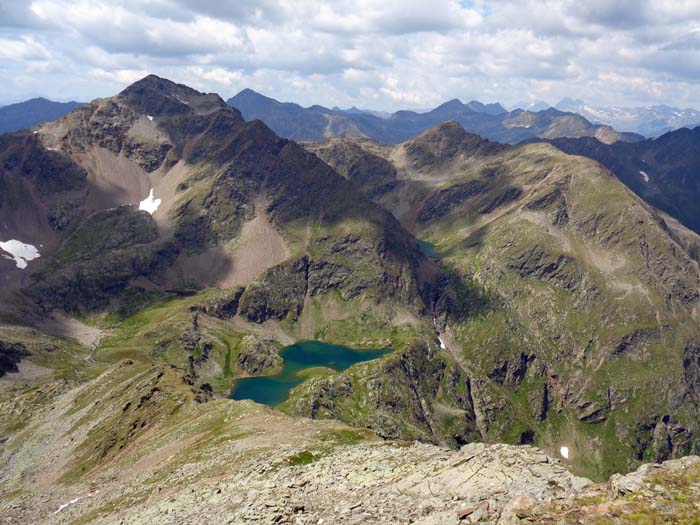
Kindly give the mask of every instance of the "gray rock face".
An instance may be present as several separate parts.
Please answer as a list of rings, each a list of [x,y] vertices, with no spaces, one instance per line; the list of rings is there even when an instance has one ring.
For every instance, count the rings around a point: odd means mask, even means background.
[[[233,289],[223,291],[216,297],[207,302],[204,308],[207,313],[220,319],[231,319],[237,314],[240,300],[245,288],[240,286]]]
[[[261,280],[249,286],[241,297],[239,306],[241,315],[254,322],[261,323],[268,319],[276,319],[281,320],[285,318],[296,320],[301,313],[307,284],[308,257],[302,258],[284,263],[269,270]]]
[[[0,340],[0,377],[9,372],[18,372],[17,364],[21,361],[21,359],[30,355],[25,346],[20,343],[8,343]]]
[[[667,471],[682,470],[694,465],[700,464],[700,456],[687,456],[682,458],[673,460],[669,460],[659,464],[644,464],[636,470],[625,475],[615,474],[610,478],[608,485],[609,490],[614,494],[625,495],[651,491],[653,488],[650,478],[655,475]]]
[[[281,345],[277,342],[271,339],[261,339],[255,336],[248,336],[243,339],[240,352],[238,356],[238,364],[244,371],[252,375],[259,375],[268,370],[282,364],[282,359],[278,354],[281,349]]]
[[[234,475],[218,482],[216,486],[204,485],[183,493],[178,497],[125,509],[124,524],[187,523],[201,524],[216,523],[391,524],[409,524],[436,525],[483,522],[498,524],[520,523],[518,516],[520,512],[540,502],[570,497],[591,484],[589,480],[577,477],[536,448],[499,445],[470,444],[455,452],[423,444],[378,443],[346,447],[302,465],[273,466],[276,457],[291,451],[283,450],[271,451],[271,458],[253,460]]]

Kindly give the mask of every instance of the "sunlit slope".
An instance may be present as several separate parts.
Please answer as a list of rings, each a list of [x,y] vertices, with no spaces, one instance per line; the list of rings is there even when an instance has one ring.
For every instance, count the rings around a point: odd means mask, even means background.
[[[643,459],[660,459],[697,450],[698,288],[697,235],[667,223],[599,164],[579,157],[571,157],[546,144],[506,147],[466,134],[457,123],[446,123],[405,144],[385,147],[362,139],[336,139],[309,147],[392,211],[417,237],[431,242],[445,256],[438,261],[444,273],[470,280],[468,288],[452,288],[438,299],[434,314],[446,350],[438,349],[438,341],[395,358],[394,364],[371,364],[342,378],[320,379],[301,386],[289,406],[291,412],[339,417],[368,425],[388,435],[407,434],[453,443],[475,439],[535,442],[554,453],[566,444],[571,451],[571,462],[592,475],[601,475]],[[364,166],[379,170],[386,181],[385,191],[377,192],[364,181]]]

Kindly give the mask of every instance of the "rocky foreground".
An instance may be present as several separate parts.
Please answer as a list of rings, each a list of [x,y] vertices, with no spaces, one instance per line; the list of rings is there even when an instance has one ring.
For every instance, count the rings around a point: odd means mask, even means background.
[[[457,451],[415,442],[378,440],[372,433],[333,422],[292,418],[252,403],[220,399],[202,404],[176,369],[123,363],[75,389],[60,381],[28,387],[16,378],[0,380],[0,407],[5,417],[16,417],[17,431],[0,440],[0,523],[205,524],[238,523],[341,524],[436,524],[484,523],[501,524],[551,523],[695,523],[700,510],[700,457],[691,456],[657,465],[645,465],[629,475],[614,475],[606,485],[573,475],[567,465],[534,447],[472,443]]]
[[[457,453],[422,444],[382,443],[352,447],[322,459],[300,453],[291,464],[280,467],[267,459],[250,462],[243,471],[225,479],[126,513],[125,518],[108,517],[98,523],[151,524],[208,524],[212,523],[377,524],[456,525],[463,523],[521,524],[540,523],[594,524],[609,523],[696,523],[700,511],[700,457],[695,456],[666,462],[661,465],[646,465],[631,474],[614,476],[608,484],[593,484],[587,479],[574,476],[556,461],[535,448],[477,444],[466,445]]]
[[[409,443],[374,443],[347,447],[323,458],[304,451],[288,457],[288,450],[246,462],[237,472],[174,493],[161,487],[145,501],[136,503],[123,496],[118,504],[101,508],[105,515],[93,511],[102,504],[99,489],[93,488],[61,505],[56,510],[44,509],[44,515],[32,523],[200,524],[288,523],[301,524],[398,524],[445,525],[467,523],[518,524],[543,523],[590,524],[613,523],[696,523],[700,512],[700,457],[695,456],[644,466],[629,475],[615,475],[606,486],[574,476],[556,460],[529,446],[469,444],[456,453],[429,445]],[[6,523],[30,523],[24,519],[30,497],[17,497],[0,504],[0,514]]]
[[[574,476],[558,463],[535,448],[497,445],[470,444],[455,452],[429,445],[409,443],[375,443],[343,448],[328,456],[316,458],[312,453],[298,453],[285,462],[273,456],[254,460],[230,477],[177,498],[161,501],[126,519],[124,523],[345,523],[350,524],[377,523],[455,524],[468,517],[473,521],[500,519],[499,523],[517,522],[517,510],[540,501],[567,498],[591,484],[588,480]]]
[[[23,359],[0,380],[0,524],[274,524],[461,524],[466,523],[519,524],[540,523],[589,525],[651,523],[696,524],[700,511],[700,456],[690,456],[658,464],[647,464],[628,475],[615,475],[606,483],[594,483],[571,473],[576,461],[553,459],[537,447],[472,443],[455,450],[412,441],[383,441],[367,430],[350,427],[337,421],[322,421],[290,416],[251,402],[216,398],[193,382],[185,369],[124,360],[114,365],[95,364],[82,371],[79,382],[71,377],[80,367],[81,350],[58,346],[46,353],[76,370],[50,369]]]

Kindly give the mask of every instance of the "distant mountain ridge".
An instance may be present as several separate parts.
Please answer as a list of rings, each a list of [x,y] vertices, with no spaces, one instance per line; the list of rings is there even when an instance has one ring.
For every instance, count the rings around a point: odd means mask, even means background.
[[[594,136],[607,144],[622,140],[632,142],[643,140],[642,136],[631,133],[619,133],[609,126],[595,125],[580,115],[560,111],[552,108],[537,112],[518,110],[509,112],[498,103],[486,104],[476,101],[463,103],[458,99],[450,100],[427,112],[400,110],[384,118],[368,112],[330,109],[317,105],[306,108],[294,103],[283,103],[246,88],[226,102],[239,110],[246,120],[260,119],[280,135],[297,141],[318,141],[326,138],[357,135],[389,144],[396,144],[413,138],[430,128],[449,120],[454,120],[470,132],[491,140],[513,144],[537,137],[548,138]]]
[[[535,112],[536,111],[542,111],[548,109],[552,106],[546,102],[541,100],[526,102],[528,101],[520,101],[512,105],[513,110],[517,109],[521,109]]]
[[[43,122],[53,121],[63,116],[73,110],[84,104],[72,101],[63,103],[52,101],[41,97],[27,100],[22,102],[0,107],[0,133],[12,132],[31,127]]]
[[[548,141],[568,154],[585,156],[597,161],[609,169],[640,197],[673,217],[695,232],[700,231],[700,151],[700,126],[693,129],[683,128],[665,134],[655,139],[650,139],[632,144],[628,143],[604,144],[593,138],[588,137],[576,139],[557,139]]]
[[[581,115],[595,123],[605,124],[622,131],[638,133],[647,137],[657,137],[671,131],[685,127],[691,128],[700,125],[700,111],[692,108],[683,109],[666,105],[658,105],[643,107],[607,107],[590,105],[579,99],[564,98],[554,106],[559,110],[574,112]]]

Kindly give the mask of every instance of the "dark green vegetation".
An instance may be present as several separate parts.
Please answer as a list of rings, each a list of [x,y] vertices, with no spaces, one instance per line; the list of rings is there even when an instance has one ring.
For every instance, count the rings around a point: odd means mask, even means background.
[[[430,128],[448,120],[456,120],[468,131],[489,139],[513,144],[535,137],[549,138],[593,136],[609,144],[618,140],[634,142],[645,138],[633,133],[618,133],[609,126],[595,125],[578,114],[560,111],[553,108],[537,112],[518,110],[508,112],[499,104],[485,104],[475,101],[464,104],[455,98],[428,112],[399,111],[384,118],[365,112],[351,112],[326,108],[317,105],[307,108],[291,103],[282,103],[246,88],[227,102],[240,111],[246,120],[260,119],[281,136],[300,141],[319,141],[328,137],[361,136],[373,139],[383,143],[394,144],[411,139]]]
[[[69,102],[63,103],[51,101],[43,98],[36,98],[18,103],[0,107],[0,133],[6,133],[32,127],[38,124],[55,120],[82,105],[76,102]]]
[[[700,138],[700,127],[691,130],[684,128],[664,134],[660,137],[632,144],[620,142],[612,144],[604,144],[592,138],[566,139],[558,139],[550,141],[561,150],[573,155],[581,155],[594,159],[608,168],[639,196],[654,206],[667,213],[695,232],[700,232]]]
[[[234,383],[231,398],[237,400],[248,399],[271,406],[275,406],[283,402],[287,397],[290,390],[301,383],[310,376],[327,373],[328,369],[342,372],[354,364],[375,359],[389,352],[388,350],[356,350],[338,345],[334,345],[316,341],[305,341],[282,349],[279,354],[284,361],[282,370],[274,375],[239,379]]]

